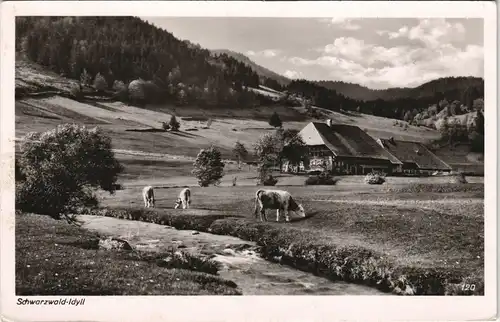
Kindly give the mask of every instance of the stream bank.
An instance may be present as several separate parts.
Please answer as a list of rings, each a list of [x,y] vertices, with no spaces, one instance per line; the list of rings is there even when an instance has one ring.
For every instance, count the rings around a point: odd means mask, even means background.
[[[173,249],[177,249],[194,254],[210,256],[212,260],[220,264],[218,275],[224,279],[231,280],[236,283],[244,295],[389,295],[376,289],[366,286],[338,281],[333,282],[325,278],[265,260],[258,255],[258,246],[254,243],[230,236],[213,234],[188,230],[178,230],[173,227],[144,222],[89,215],[80,215],[77,219],[83,222],[82,228],[97,232],[102,235],[118,237],[127,240],[133,248],[141,251],[164,252]]]

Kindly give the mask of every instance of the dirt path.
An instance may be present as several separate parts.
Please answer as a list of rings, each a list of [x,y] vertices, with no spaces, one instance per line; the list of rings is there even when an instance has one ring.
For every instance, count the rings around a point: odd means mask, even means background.
[[[213,259],[222,265],[219,275],[223,278],[234,281],[245,295],[303,295],[307,294],[326,295],[384,295],[380,291],[368,287],[341,282],[332,282],[326,279],[282,265],[264,260],[255,252],[256,244],[235,237],[218,235],[188,230],[177,230],[169,226],[97,216],[79,216],[84,228],[97,232],[104,235],[119,237],[127,240],[135,248],[139,250],[160,252],[173,248],[180,248],[184,251],[201,254],[214,255]],[[245,245],[245,250],[235,252],[234,248]]]

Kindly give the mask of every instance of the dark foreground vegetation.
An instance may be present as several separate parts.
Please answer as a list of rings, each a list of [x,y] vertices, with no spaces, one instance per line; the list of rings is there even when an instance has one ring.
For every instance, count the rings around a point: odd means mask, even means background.
[[[167,256],[172,257],[170,253],[151,253],[136,251],[98,249],[100,236],[73,225],[41,215],[17,213],[16,218],[16,295],[240,295],[235,283],[217,277],[217,267],[215,263],[187,255],[170,262],[163,261]]]

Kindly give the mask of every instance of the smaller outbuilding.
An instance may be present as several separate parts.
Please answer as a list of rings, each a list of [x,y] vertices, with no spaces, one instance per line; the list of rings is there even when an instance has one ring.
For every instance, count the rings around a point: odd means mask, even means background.
[[[442,172],[449,172],[453,169],[449,165],[433,153],[423,144],[419,142],[396,140],[393,137],[388,139],[378,139],[377,142],[391,154],[403,163],[401,171],[408,174],[432,174],[437,171]]]

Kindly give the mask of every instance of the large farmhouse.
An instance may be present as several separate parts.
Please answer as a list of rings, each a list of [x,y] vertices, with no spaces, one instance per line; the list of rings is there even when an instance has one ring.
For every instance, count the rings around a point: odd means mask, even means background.
[[[312,122],[305,126],[299,133],[308,147],[309,170],[327,170],[342,174],[366,174],[373,171],[382,171],[388,174],[404,173],[411,174],[430,174],[436,171],[448,172],[452,170],[450,166],[425,147],[422,143],[388,139],[380,139],[376,140],[356,126],[343,124],[333,124],[330,119],[326,123]],[[284,171],[291,170],[290,166],[285,161],[284,166]],[[301,163],[300,170],[305,170],[305,166]]]
[[[404,173],[416,174],[417,173],[422,173],[430,174],[436,171],[440,171],[447,172],[452,170],[452,168],[428,149],[421,143],[417,142],[403,141],[391,138],[389,139],[378,139],[377,142],[394,156],[403,162],[402,169]]]
[[[326,124],[318,122],[312,122],[305,126],[299,133],[309,149],[309,168],[312,170],[318,170],[325,169],[331,171],[333,170],[338,173],[353,174],[366,174],[375,170],[391,173],[395,170],[401,170],[403,163],[385,149],[374,139],[365,132],[356,126],[341,124],[333,124],[330,119]]]

